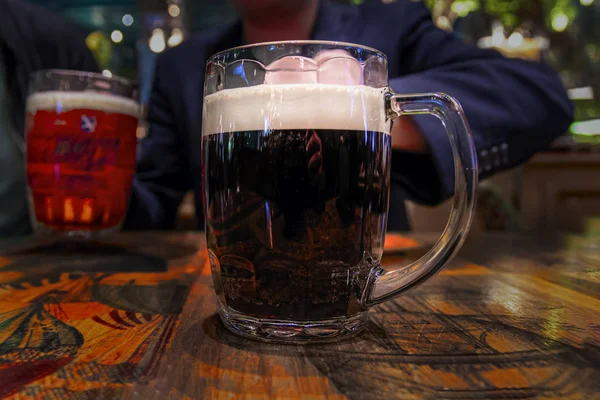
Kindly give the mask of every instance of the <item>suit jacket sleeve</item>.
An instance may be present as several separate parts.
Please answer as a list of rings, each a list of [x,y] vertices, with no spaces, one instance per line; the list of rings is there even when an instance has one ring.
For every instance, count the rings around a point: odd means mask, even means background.
[[[20,17],[26,29],[25,35],[31,35],[26,39],[34,41],[37,55],[31,55],[46,60],[39,67],[47,69],[52,68],[59,68],[90,72],[99,72],[99,67],[93,55],[86,45],[85,40],[86,34],[79,26],[58,15],[38,6],[29,4],[18,4],[12,3],[15,10]]]
[[[75,41],[72,45],[72,47],[69,52],[72,59],[67,64],[71,66],[70,68],[81,71],[92,72],[100,72],[100,69],[97,63],[95,58],[92,53],[87,47],[84,40],[79,41]]]
[[[179,133],[167,83],[172,84],[174,79],[168,79],[173,72],[168,69],[176,63],[169,63],[163,55],[158,61],[155,73],[155,79],[150,101],[147,119],[149,130],[147,137],[142,140],[138,154],[138,165],[128,214],[125,224],[125,229],[169,229],[173,228],[176,218],[178,208],[185,194],[191,188],[189,168],[187,166],[187,158],[184,148],[183,141],[178,139]]]
[[[436,28],[426,7],[420,2],[402,1],[394,5],[399,20],[411,21],[399,47],[401,61],[400,71],[390,71],[401,77],[390,80],[390,85],[395,92],[403,93],[444,92],[457,98],[463,107],[471,127],[478,155],[480,179],[524,162],[536,152],[547,148],[554,138],[566,133],[573,116],[573,109],[558,75],[545,64],[517,59],[507,59],[496,51],[480,49],[464,43],[451,34]],[[409,197],[422,203],[435,204],[452,195],[454,190],[453,160],[449,142],[441,123],[433,117],[421,116],[415,118],[429,145],[431,155],[427,156],[394,151],[392,178],[403,185]]]

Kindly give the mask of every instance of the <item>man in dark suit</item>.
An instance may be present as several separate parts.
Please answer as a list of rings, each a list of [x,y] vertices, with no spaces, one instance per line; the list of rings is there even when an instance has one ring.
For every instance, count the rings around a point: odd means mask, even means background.
[[[84,35],[79,33],[62,18],[53,15],[43,8],[30,5],[23,0],[0,0],[0,237],[25,234],[32,231],[27,208],[26,192],[24,127],[25,119],[25,105],[30,74],[34,71],[44,69],[71,69],[96,72],[98,68],[93,56],[85,45]]]
[[[444,92],[456,97],[462,104],[472,128],[480,162],[480,177],[484,178],[522,163],[566,131],[571,121],[573,110],[558,76],[545,64],[505,58],[495,51],[480,49],[463,43],[451,34],[436,28],[426,7],[419,1],[401,0],[389,4],[367,3],[357,7],[339,5],[317,0],[234,0],[241,19],[228,27],[211,33],[195,35],[178,47],[167,52],[159,59],[148,117],[150,125],[149,135],[143,142],[140,162],[127,226],[138,228],[168,228],[174,225],[177,209],[185,193],[194,189],[197,214],[202,219],[201,128],[202,101],[205,63],[212,54],[236,46],[266,41],[315,39],[351,42],[373,47],[385,52],[389,58],[390,88],[400,93]],[[435,204],[453,195],[454,175],[452,153],[440,123],[428,117],[403,118],[394,125],[392,170],[393,180],[388,229],[395,230],[408,229],[403,200],[407,198],[426,204]]]

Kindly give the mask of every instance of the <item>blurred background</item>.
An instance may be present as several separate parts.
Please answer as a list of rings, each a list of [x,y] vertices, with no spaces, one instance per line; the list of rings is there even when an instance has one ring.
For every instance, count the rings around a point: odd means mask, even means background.
[[[452,31],[466,41],[482,47],[495,48],[509,57],[544,60],[558,71],[576,107],[576,120],[565,134],[549,151],[538,155],[526,165],[498,176],[482,185],[480,192],[479,217],[475,229],[504,231],[511,230],[536,230],[599,231],[600,201],[600,70],[600,0],[423,0],[431,10],[434,22],[442,29]],[[168,48],[177,46],[191,34],[230,22],[235,17],[227,1],[205,0],[27,0],[35,2],[76,22],[88,34],[87,41],[106,75],[120,75],[140,81],[143,104],[149,100],[154,64],[157,56]],[[416,231],[441,230],[446,220],[449,204],[433,209],[410,205],[412,225]],[[193,226],[193,206],[184,204],[181,215],[182,227]],[[358,4],[368,1],[394,2],[407,0],[337,0],[338,2]]]
[[[579,104],[578,120],[600,118],[600,100],[594,98],[593,93],[600,93],[600,0],[424,0],[432,11],[434,21],[440,28],[454,32],[465,40],[483,47],[495,47],[509,56],[533,59],[544,59],[559,71],[567,87],[573,89],[571,95]],[[138,78],[144,90],[144,99],[147,99],[152,76],[153,62],[157,55],[169,47],[177,46],[190,34],[230,22],[235,17],[227,1],[198,0],[30,0],[64,15],[79,24],[88,34],[88,45],[95,53],[101,65],[107,72],[131,78]],[[368,1],[391,2],[395,0],[337,0],[338,2],[359,4]],[[573,134],[581,133],[574,127]]]

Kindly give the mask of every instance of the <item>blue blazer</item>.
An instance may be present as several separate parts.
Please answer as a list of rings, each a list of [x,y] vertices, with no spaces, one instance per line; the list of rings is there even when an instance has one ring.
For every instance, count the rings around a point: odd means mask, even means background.
[[[0,0],[0,54],[0,59],[5,65],[7,77],[7,87],[12,95],[9,113],[18,132],[24,136],[25,129],[25,106],[28,90],[30,74],[35,71],[45,69],[69,69],[92,72],[99,72],[99,68],[92,54],[85,44],[85,34],[62,17],[54,14],[42,7],[18,0]]]
[[[480,179],[522,163],[538,151],[545,149],[557,137],[565,133],[572,120],[573,110],[559,77],[550,67],[541,63],[506,58],[492,50],[484,50],[464,43],[454,36],[435,27],[428,10],[421,1],[401,0],[392,4],[369,3],[358,6],[345,6],[322,1],[312,38],[318,40],[332,40],[356,43],[376,48],[388,55],[390,87],[400,93],[444,92],[456,97],[462,104],[472,129],[480,163]],[[204,228],[202,199],[201,148],[201,121],[205,64],[212,54],[242,44],[242,24],[237,22],[220,31],[193,35],[179,46],[164,53],[158,60],[148,116],[150,134],[142,141],[139,163],[126,228],[145,229],[166,229],[174,226],[178,207],[186,191],[195,190],[195,200],[200,229]],[[430,155],[394,151],[392,159],[392,189],[388,230],[405,230],[409,227],[404,208],[404,198],[431,205],[441,202],[452,195],[454,184],[453,161],[449,143],[441,124],[431,116],[415,118],[429,145]]]

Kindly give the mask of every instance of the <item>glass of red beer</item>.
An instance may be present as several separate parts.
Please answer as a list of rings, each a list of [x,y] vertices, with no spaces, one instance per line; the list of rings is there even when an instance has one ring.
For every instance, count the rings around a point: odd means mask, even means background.
[[[31,219],[35,233],[78,238],[90,238],[119,231],[126,214],[136,163],[137,128],[140,111],[137,86],[125,79],[84,72],[60,70],[47,70],[32,73],[27,108],[26,135],[27,149],[27,173]]]

